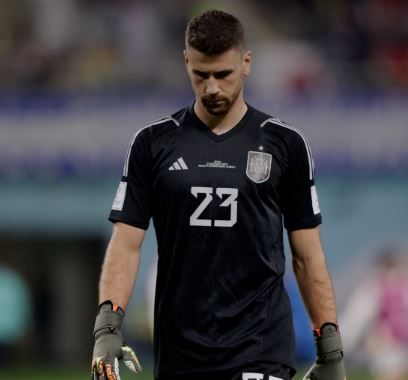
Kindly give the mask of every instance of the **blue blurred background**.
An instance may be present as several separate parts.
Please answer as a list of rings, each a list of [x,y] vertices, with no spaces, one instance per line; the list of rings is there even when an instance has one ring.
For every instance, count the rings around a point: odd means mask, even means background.
[[[97,282],[111,226],[107,218],[121,173],[121,169],[129,140],[138,129],[191,103],[193,98],[182,58],[185,25],[192,16],[211,7],[234,13],[246,26],[247,44],[253,54],[253,70],[245,86],[249,103],[303,130],[311,144],[315,160],[320,204],[323,214],[322,238],[336,290],[340,315],[346,307],[350,295],[379,253],[392,246],[406,259],[408,242],[408,2],[396,0],[319,1],[311,0],[242,1],[142,0],[0,0],[0,379],[9,367],[22,366],[88,368],[92,349],[92,331],[97,302]],[[143,363],[151,364],[151,282],[156,252],[154,232],[149,230],[143,249],[142,267],[127,315],[126,335],[135,345]],[[314,358],[310,327],[294,283],[287,249],[288,272],[287,281],[291,293],[298,337],[298,360],[301,366]]]

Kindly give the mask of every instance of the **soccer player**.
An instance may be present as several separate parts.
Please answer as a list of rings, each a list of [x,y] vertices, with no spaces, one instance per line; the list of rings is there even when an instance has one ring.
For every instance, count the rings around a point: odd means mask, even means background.
[[[290,305],[283,283],[285,264],[283,248],[283,227],[288,231],[297,281],[313,325],[318,358],[305,378],[321,380],[345,380],[345,372],[333,290],[319,236],[321,217],[314,180],[314,170],[310,147],[301,132],[276,118],[255,109],[244,101],[243,84],[251,68],[251,52],[245,48],[243,26],[234,16],[214,9],[193,18],[187,26],[184,59],[195,95],[192,105],[139,130],[131,141],[124,165],[122,177],[109,219],[114,223],[112,237],[108,246],[100,280],[99,310],[94,329],[93,379],[119,379],[118,359],[122,359],[136,373],[141,369],[134,351],[124,343],[120,330],[129,298],[138,272],[141,246],[145,232],[152,217],[158,242],[158,268],[155,303],[154,342],[155,380],[289,380],[295,375],[293,359],[294,338]]]

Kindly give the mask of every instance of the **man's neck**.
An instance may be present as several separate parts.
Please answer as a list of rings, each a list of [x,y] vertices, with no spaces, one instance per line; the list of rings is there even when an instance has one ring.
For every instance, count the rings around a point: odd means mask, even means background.
[[[236,101],[228,113],[218,116],[210,114],[205,108],[199,100],[196,100],[194,107],[194,111],[199,119],[214,133],[218,135],[225,133],[232,129],[244,116],[248,108],[243,98],[241,97],[236,100]]]

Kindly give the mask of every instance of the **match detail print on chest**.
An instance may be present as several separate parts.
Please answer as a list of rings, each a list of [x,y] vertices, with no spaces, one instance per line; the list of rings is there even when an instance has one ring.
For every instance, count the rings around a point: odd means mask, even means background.
[[[239,149],[222,151],[218,149],[199,149],[195,152],[191,150],[185,153],[179,151],[167,164],[168,175],[178,177],[177,182],[184,189],[185,195],[191,201],[191,211],[189,215],[188,222],[191,227],[210,228],[230,228],[235,226],[238,221],[240,205],[240,193],[247,190],[248,178],[256,186],[268,180],[270,176],[272,161],[272,154],[265,152],[263,145],[256,145],[253,150],[248,145]]]

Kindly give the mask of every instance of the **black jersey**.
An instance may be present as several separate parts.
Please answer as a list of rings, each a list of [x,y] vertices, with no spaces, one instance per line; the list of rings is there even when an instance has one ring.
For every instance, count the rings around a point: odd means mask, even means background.
[[[285,264],[283,248],[283,225],[288,231],[317,226],[321,221],[314,181],[313,162],[309,146],[302,133],[279,120],[249,107],[246,114],[236,126],[224,134],[216,135],[196,116],[191,106],[140,130],[131,142],[124,167],[123,176],[109,217],[112,222],[120,221],[146,230],[152,216],[158,243],[158,270],[155,305],[155,355],[156,377],[166,374],[187,374],[199,371],[222,369],[258,360],[282,363],[293,367],[294,340],[290,305],[283,283]]]

